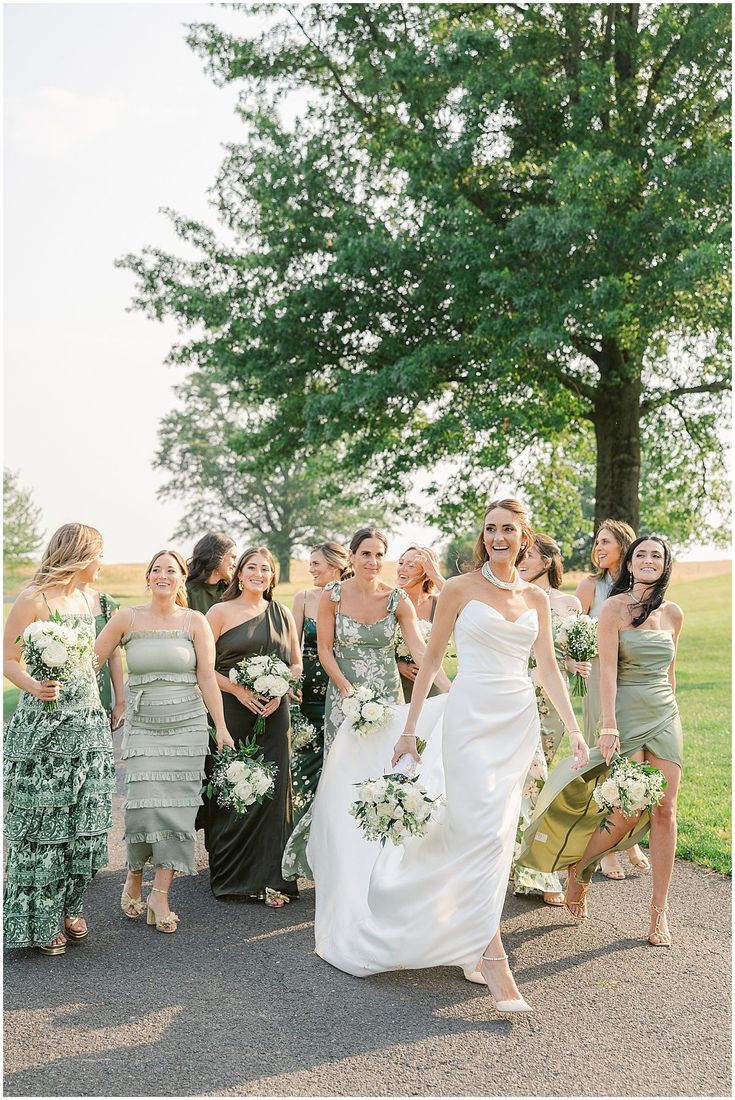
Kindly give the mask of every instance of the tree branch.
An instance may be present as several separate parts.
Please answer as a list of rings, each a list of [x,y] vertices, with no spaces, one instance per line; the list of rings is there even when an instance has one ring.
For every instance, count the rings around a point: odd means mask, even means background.
[[[343,82],[338,69],[317,43],[309,34],[304,26],[298,18],[292,8],[288,7],[285,9],[297,25],[306,39],[322,59],[324,64],[331,74],[335,83],[343,97],[363,119],[366,123],[370,123],[374,121],[371,115],[347,90]]]
[[[730,388],[729,382],[721,381],[689,387],[678,387],[641,402],[641,415],[646,415],[655,409],[674,402],[678,397],[694,394],[727,392]]]
[[[594,401],[595,392],[593,387],[569,374],[562,370],[557,370],[555,373],[557,378],[562,385],[576,396],[585,398],[592,405]]]

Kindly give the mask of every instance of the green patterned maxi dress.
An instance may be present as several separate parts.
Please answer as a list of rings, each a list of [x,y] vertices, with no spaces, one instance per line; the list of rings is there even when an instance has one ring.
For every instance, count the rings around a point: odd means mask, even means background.
[[[379,691],[382,698],[391,703],[403,703],[403,694],[395,653],[398,624],[395,612],[401,600],[409,598],[401,588],[394,588],[387,598],[386,615],[375,623],[364,624],[345,614],[337,607],[335,618],[334,655],[341,670],[353,686],[367,685]],[[306,849],[311,821],[310,807],[292,833],[284,853],[282,868],[284,878],[306,877],[310,879],[312,875],[306,856]],[[324,727],[324,754],[325,758],[344,717],[340,693],[330,680],[327,688]],[[341,599],[341,582],[336,581],[324,586],[332,602],[339,604]]]
[[[42,702],[24,691],[7,728],[4,747],[4,781],[7,810],[4,827],[7,852],[7,874],[4,905],[4,936],[7,949],[47,944],[64,930],[64,917],[82,915],[84,895],[95,873],[108,863],[107,832],[112,827],[111,798],[116,783],[109,718],[102,707],[91,657],[74,679],[64,682],[56,711],[44,710]],[[76,630],[87,633],[92,644],[95,636],[93,615],[61,614],[62,621]]]

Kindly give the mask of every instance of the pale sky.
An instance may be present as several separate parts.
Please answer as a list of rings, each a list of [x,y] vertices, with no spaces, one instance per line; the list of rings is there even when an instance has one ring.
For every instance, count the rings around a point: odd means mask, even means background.
[[[241,139],[243,125],[233,111],[237,88],[217,89],[184,41],[184,23],[210,20],[241,32],[260,23],[216,4],[4,4],[5,124],[5,201],[4,328],[5,464],[17,470],[42,509],[46,535],[73,518],[100,528],[108,562],[141,561],[169,541],[184,505],[156,501],[156,490],[165,478],[151,469],[160,418],[170,409],[181,369],[162,365],[177,330],[126,311],[133,291],[133,276],[112,266],[116,257],[153,245],[177,251],[180,247],[158,209],[164,205],[216,225],[206,199],[223,155],[223,143]],[[395,554],[410,541],[438,544],[443,538],[428,528],[405,525],[391,539]],[[701,550],[686,557],[724,556]],[[179,548],[188,553],[191,544],[179,540]]]

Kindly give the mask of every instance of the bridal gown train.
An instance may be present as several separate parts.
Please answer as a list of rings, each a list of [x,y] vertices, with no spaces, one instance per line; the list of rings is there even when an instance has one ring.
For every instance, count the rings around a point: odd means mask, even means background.
[[[431,796],[443,795],[445,799],[424,838],[411,838],[400,847],[366,841],[348,810],[357,795],[354,784],[389,771],[393,747],[405,724],[408,706],[397,707],[392,724],[376,735],[359,736],[347,720],[341,725],[326,761],[313,806],[313,819],[307,852],[316,885],[315,937],[317,954],[336,967],[359,977],[388,970],[457,965],[469,975],[498,929],[508,884],[524,781],[539,738],[539,722],[534,689],[527,673],[528,655],[537,633],[536,610],[528,609],[516,621],[508,621],[487,604],[474,598],[462,610],[454,627],[459,669],[449,693],[426,701],[416,732],[428,741],[418,773]]]

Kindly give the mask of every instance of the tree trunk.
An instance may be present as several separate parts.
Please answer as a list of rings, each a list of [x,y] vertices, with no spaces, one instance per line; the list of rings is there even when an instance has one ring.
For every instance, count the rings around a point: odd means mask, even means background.
[[[597,450],[596,479],[595,528],[605,519],[617,519],[626,521],[638,532],[640,517],[639,487],[641,468],[640,415],[641,381],[640,369],[632,369],[618,345],[613,342],[605,343],[600,367],[600,382],[597,388],[594,417]]]
[[[291,563],[290,552],[290,547],[278,552],[278,575],[279,583],[290,583],[290,567]]]

